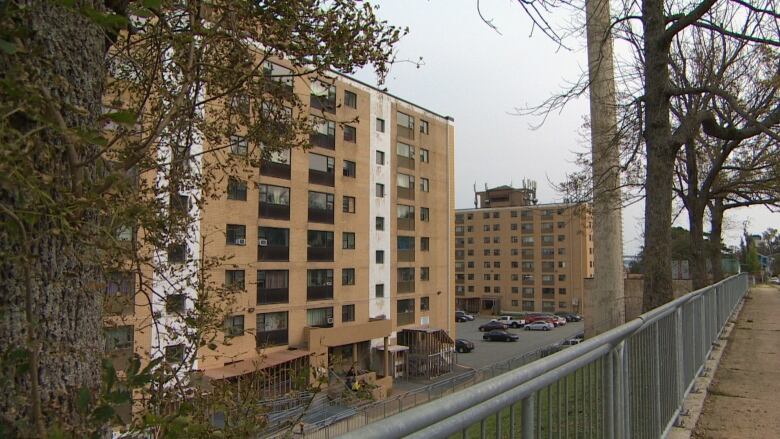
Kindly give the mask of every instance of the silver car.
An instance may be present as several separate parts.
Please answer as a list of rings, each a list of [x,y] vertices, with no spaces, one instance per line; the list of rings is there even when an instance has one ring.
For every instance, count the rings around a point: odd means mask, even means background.
[[[552,324],[544,321],[534,321],[536,322],[529,323],[525,325],[525,330],[537,330],[548,331],[552,329],[551,327],[555,327]]]

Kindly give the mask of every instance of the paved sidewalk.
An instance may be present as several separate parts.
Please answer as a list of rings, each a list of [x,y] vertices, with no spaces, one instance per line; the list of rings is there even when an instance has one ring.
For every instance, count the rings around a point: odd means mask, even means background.
[[[769,438],[780,437],[780,287],[760,285],[751,289],[738,318],[736,328],[731,332],[724,354],[708,392],[703,411],[694,431],[694,438]]]

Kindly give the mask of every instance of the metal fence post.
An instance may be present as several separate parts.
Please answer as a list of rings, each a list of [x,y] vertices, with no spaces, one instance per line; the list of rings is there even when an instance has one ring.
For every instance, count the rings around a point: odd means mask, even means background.
[[[522,400],[522,439],[535,439],[535,428],[534,424],[535,414],[535,394],[532,394]]]
[[[683,356],[684,352],[683,348],[684,340],[682,321],[682,306],[675,311],[675,340],[676,354],[677,396],[677,400],[678,404],[682,404],[684,393],[686,389],[685,380],[686,373],[684,360]]]
[[[615,435],[615,427],[614,423],[615,419],[615,402],[616,388],[614,380],[614,368],[615,352],[616,348],[613,348],[608,354],[605,362],[606,366],[603,370],[603,376],[605,387],[605,399],[604,404],[606,409],[605,416],[605,433],[607,439],[614,439]]]

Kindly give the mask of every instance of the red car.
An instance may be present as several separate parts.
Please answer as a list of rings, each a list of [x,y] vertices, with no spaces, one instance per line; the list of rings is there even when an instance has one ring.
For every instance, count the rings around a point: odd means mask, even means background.
[[[555,327],[556,327],[560,326],[560,322],[556,319],[543,315],[529,315],[525,317],[526,323],[529,323],[537,321],[543,321],[549,323],[550,323]]]

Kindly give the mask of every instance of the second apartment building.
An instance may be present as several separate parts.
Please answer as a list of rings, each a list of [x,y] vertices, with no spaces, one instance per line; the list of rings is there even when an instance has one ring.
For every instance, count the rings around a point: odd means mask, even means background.
[[[456,252],[455,271],[456,306],[460,309],[491,314],[530,312],[583,312],[584,279],[593,275],[592,225],[588,209],[584,206],[566,203],[552,204],[535,204],[535,189],[502,186],[477,193],[478,203],[475,209],[460,209],[456,210],[455,243]]]

